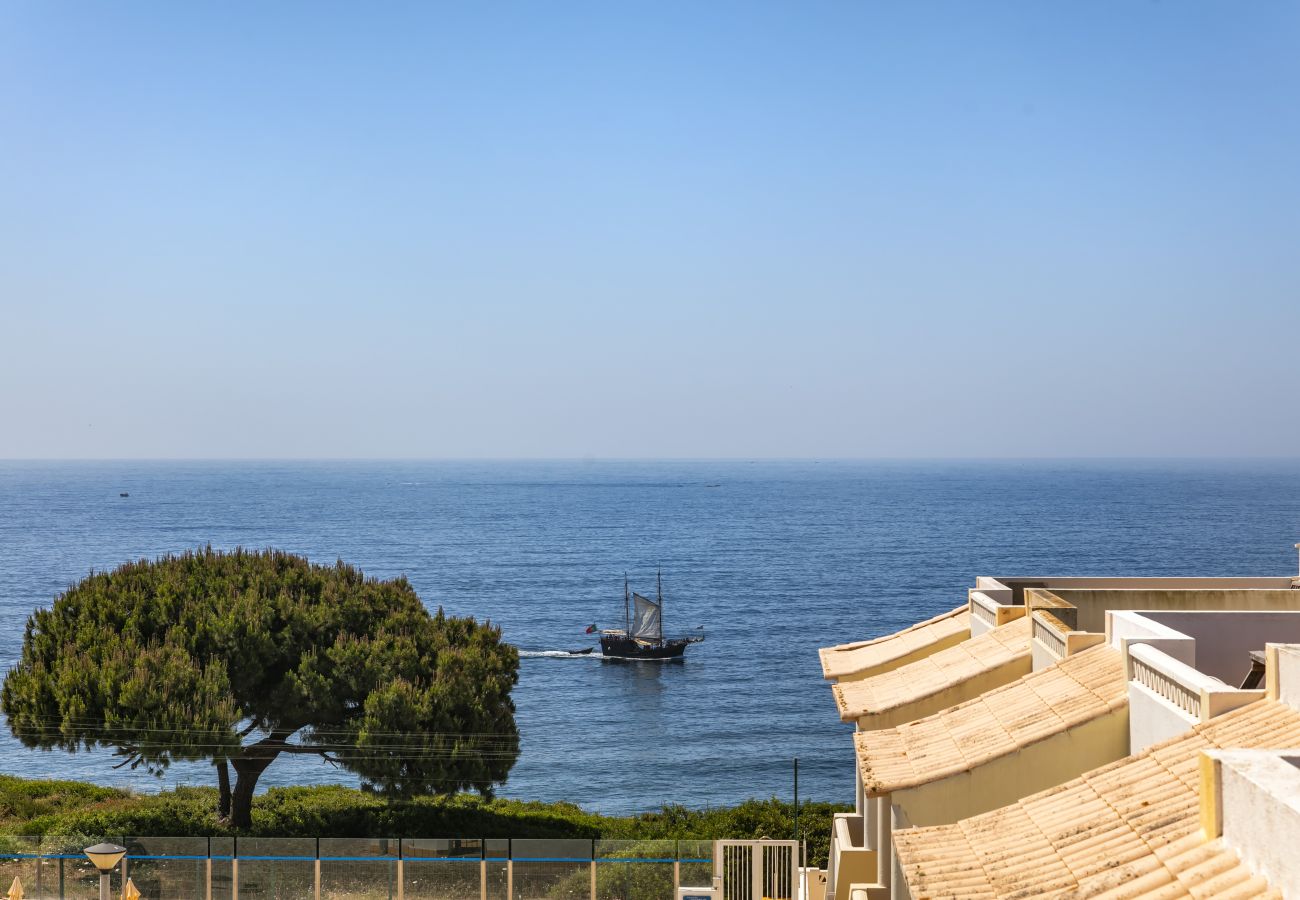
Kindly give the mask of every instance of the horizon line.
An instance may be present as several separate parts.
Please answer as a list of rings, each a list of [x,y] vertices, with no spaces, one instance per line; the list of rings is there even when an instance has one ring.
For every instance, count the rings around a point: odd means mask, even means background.
[[[657,463],[661,462],[1024,462],[1183,461],[1300,461],[1300,455],[1096,455],[1069,456],[789,456],[665,456],[649,457],[627,456],[322,456],[178,456],[34,457],[0,456],[0,463],[101,463],[124,462],[216,462],[380,463],[419,463],[564,462],[587,463],[623,462]]]

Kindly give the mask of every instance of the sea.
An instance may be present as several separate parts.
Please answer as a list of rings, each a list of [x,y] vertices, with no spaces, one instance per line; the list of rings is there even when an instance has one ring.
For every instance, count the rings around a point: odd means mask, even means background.
[[[676,804],[700,808],[794,794],[796,761],[801,799],[852,802],[852,729],[841,722],[819,665],[817,648],[877,636],[962,604],[977,575],[1283,575],[1295,573],[1300,526],[1300,460],[925,461],[576,461],[194,461],[0,462],[0,666],[14,665],[28,616],[91,571],[204,546],[285,549],[326,564],[343,559],[378,577],[406,576],[429,608],[492,621],[522,653],[515,699],[523,749],[499,796],[574,803],[595,812],[624,814]],[[115,768],[112,754],[23,749],[0,721],[0,772],[26,777],[78,779],[146,791],[216,781],[211,765],[178,762],[161,777]],[[651,595],[662,571],[665,630],[705,635],[678,662],[625,662],[568,653],[594,644],[586,626],[622,626],[624,575],[636,591]],[[356,782],[345,772],[305,757],[275,761],[261,786]]]

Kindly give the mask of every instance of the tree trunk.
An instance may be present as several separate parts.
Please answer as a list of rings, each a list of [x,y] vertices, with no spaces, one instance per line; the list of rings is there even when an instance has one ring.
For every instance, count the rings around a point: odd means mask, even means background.
[[[214,765],[217,769],[219,792],[218,814],[220,819],[228,819],[231,811],[231,789],[228,764],[227,759],[221,758],[214,761]]]
[[[231,808],[230,825],[236,828],[251,828],[251,809],[254,792],[259,777],[279,754],[279,749],[258,744],[246,748],[243,756],[230,760],[236,774],[236,782],[231,797]]]

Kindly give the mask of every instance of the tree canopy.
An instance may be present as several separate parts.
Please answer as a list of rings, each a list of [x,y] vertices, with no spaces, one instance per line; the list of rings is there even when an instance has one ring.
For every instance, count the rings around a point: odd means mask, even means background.
[[[378,790],[402,796],[473,789],[488,795],[513,767],[519,748],[511,690],[517,681],[518,654],[490,623],[429,613],[405,578],[374,580],[342,562],[326,567],[278,550],[220,552],[210,549],[124,564],[111,572],[93,573],[58,597],[50,610],[37,610],[27,621],[20,662],[5,677],[0,701],[14,735],[27,746],[48,749],[114,748],[124,764],[160,773],[174,760],[212,759],[217,767],[222,809],[237,828],[251,824],[251,801],[258,777],[281,754],[316,754],[353,773]],[[238,777],[231,792],[227,762]]]

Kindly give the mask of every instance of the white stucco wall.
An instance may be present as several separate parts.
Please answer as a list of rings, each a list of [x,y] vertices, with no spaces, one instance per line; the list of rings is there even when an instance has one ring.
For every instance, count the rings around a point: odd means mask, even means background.
[[[1128,685],[1129,707],[1129,753],[1137,753],[1152,745],[1186,732],[1197,720],[1177,706],[1140,684],[1130,681]]]
[[[1263,650],[1266,642],[1300,642],[1300,612],[1264,611],[1155,611],[1142,613],[1148,618],[1196,640],[1195,666],[1201,671],[1220,679],[1230,685],[1239,685],[1251,668],[1249,652]]]
[[[1277,645],[1278,663],[1276,676],[1278,684],[1278,699],[1296,709],[1300,709],[1300,645]]]
[[[992,630],[996,625],[999,609],[1010,602],[1010,593],[1009,589],[1005,589],[1005,598],[992,596],[980,590],[972,590],[968,592],[968,602],[970,610],[969,623],[971,637],[977,637]],[[982,610],[992,621],[988,621],[978,613]]]
[[[1031,649],[1032,671],[1037,672],[1056,664],[1060,660],[1054,653],[1037,640],[1031,640]]]
[[[1110,645],[1123,652],[1129,643],[1144,643],[1156,647],[1168,655],[1190,666],[1197,667],[1197,647],[1195,639],[1160,622],[1148,613],[1131,611],[1111,611],[1106,614],[1106,632]]]
[[[1300,771],[1297,767],[1300,750],[1260,751],[1211,751],[1208,755],[1219,761],[1219,810],[1223,840],[1239,854],[1248,867],[1263,876],[1289,900],[1300,897],[1300,858],[1294,850],[1300,843]]]

